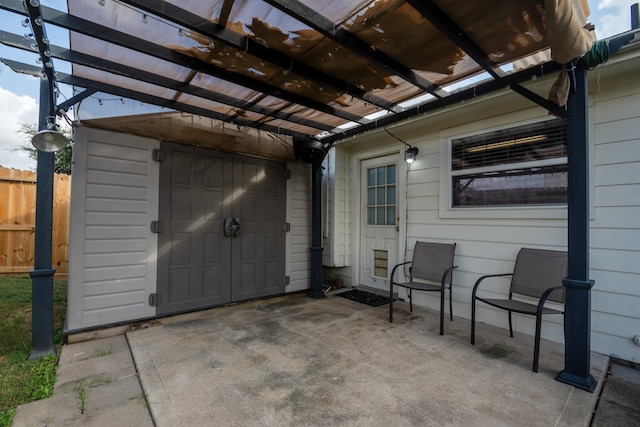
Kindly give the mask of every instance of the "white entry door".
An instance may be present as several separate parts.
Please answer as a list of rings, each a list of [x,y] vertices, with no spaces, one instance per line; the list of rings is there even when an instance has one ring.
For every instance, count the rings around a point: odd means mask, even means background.
[[[359,280],[361,285],[388,291],[389,281],[389,275],[398,258],[398,219],[397,155],[391,155],[361,161],[360,198],[360,245]]]

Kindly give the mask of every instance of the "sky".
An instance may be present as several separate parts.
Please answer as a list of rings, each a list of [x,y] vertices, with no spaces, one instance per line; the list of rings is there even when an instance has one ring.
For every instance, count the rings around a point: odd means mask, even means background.
[[[0,166],[25,170],[35,170],[36,162],[28,157],[26,153],[16,149],[28,142],[19,133],[21,123],[36,123],[38,118],[39,78],[16,73],[0,62]],[[595,25],[597,37],[601,39],[630,30],[630,8],[635,0],[588,0],[591,13],[589,21]],[[3,30],[17,34],[27,33],[30,29],[22,27],[20,16],[0,10],[0,26]],[[36,65],[37,55],[20,51],[0,44],[0,57]],[[68,47],[68,37],[64,31],[56,31],[55,26],[46,26],[47,34],[52,43],[59,46]],[[66,0],[41,0],[41,4],[60,10],[66,10]],[[61,61],[54,61],[56,71],[70,73],[70,65]],[[62,96],[68,98],[72,96],[70,87],[61,84]],[[59,119],[57,124],[64,124],[64,121]]]

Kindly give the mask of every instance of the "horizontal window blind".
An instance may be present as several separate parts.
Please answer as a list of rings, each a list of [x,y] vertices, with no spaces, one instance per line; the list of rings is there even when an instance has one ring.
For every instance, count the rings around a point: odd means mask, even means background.
[[[465,170],[492,166],[562,158],[566,157],[566,126],[563,120],[550,120],[507,129],[499,130],[468,137],[452,140],[452,170]]]
[[[451,179],[452,207],[528,205],[550,205],[566,203],[567,179],[566,124],[561,120],[550,120],[451,140]]]

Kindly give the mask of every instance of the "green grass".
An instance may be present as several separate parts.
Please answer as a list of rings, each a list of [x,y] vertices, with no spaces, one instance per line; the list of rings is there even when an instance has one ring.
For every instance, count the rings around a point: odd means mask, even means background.
[[[17,406],[28,402],[45,398],[51,395],[56,377],[57,363],[57,356],[52,356],[36,361],[27,361],[31,346],[31,278],[16,278],[0,277],[0,346],[0,427],[10,426]],[[57,346],[61,345],[64,317],[66,312],[67,286],[66,281],[54,281],[54,341]]]

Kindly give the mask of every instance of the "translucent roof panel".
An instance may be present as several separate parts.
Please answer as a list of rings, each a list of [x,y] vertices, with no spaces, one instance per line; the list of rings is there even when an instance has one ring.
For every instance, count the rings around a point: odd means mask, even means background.
[[[238,84],[234,84],[219,78],[202,73],[197,73],[189,83],[195,87],[204,89],[237,99],[238,101],[242,101],[250,99],[255,96],[256,91]]]
[[[169,100],[174,98],[178,93],[177,91],[146,83],[132,78],[116,75],[112,73],[81,65],[73,64],[73,75],[79,77],[95,81],[99,81],[112,86],[124,89],[132,90],[137,92],[156,97]]]
[[[123,58],[127,60],[124,65],[157,75],[166,76],[177,81],[184,81],[192,70],[187,67],[183,66],[156,58],[152,56],[141,53],[128,48],[74,32],[71,36],[71,48],[75,51],[83,53],[116,63],[122,63]]]
[[[463,51],[445,36],[417,11],[410,5],[402,1],[397,0],[388,2],[376,2],[365,12],[357,15],[345,25],[349,31],[365,41],[376,49],[381,51],[412,69],[447,74],[453,73],[455,64],[463,58]],[[410,36],[406,33],[409,27],[411,32]],[[402,43],[397,42],[402,39]]]
[[[186,51],[197,48],[201,42],[195,37],[188,37],[184,30],[179,24],[160,19],[120,2],[114,1],[105,1],[103,6],[100,1],[69,1],[69,12],[76,16],[106,27],[143,40],[151,40],[160,45],[178,50]]]
[[[280,43],[289,38],[295,39],[297,31],[312,30],[308,26],[301,24],[298,20],[260,0],[235,0],[228,21],[229,21],[228,28],[241,33],[246,34],[255,31],[249,28],[254,23],[260,23],[265,24],[269,27],[277,29],[277,33],[286,34],[286,38],[280,40]],[[264,39],[264,42],[267,46],[271,40]]]
[[[467,33],[495,63],[504,63],[543,49],[547,47],[543,0],[512,0],[502,1],[499,8],[491,8],[490,14],[485,7],[478,7],[477,2],[461,2],[453,0],[436,0],[436,2],[443,11],[456,22],[462,23],[461,27],[466,29]]]
[[[490,5],[480,0],[457,2],[453,0],[299,0],[276,1],[250,0],[170,0],[159,2],[136,0],[68,0],[68,13],[42,10],[46,24],[69,29],[70,51],[65,59],[71,62],[75,82],[95,91],[114,92],[114,100],[124,94],[216,120],[220,119],[296,137],[338,133],[352,135],[427,111],[421,105],[437,106],[439,102],[469,86],[485,85],[509,76],[509,84],[528,81],[533,75],[543,75],[542,65],[551,63],[550,51],[571,50],[583,42],[584,24],[589,13],[587,0],[558,0],[546,11],[544,0],[504,0]],[[556,29],[568,29],[575,37],[552,41]],[[486,85],[491,90],[508,85]],[[62,47],[66,42],[51,42]]]
[[[338,117],[319,111],[306,108],[296,105],[292,105],[282,110],[285,113],[295,113],[296,116],[304,118],[321,122],[333,127],[337,127],[347,121]]]
[[[351,17],[368,8],[369,8],[372,2],[369,0],[354,0],[350,1],[330,0],[302,0],[301,2],[321,15],[337,24],[340,24]]]
[[[319,133],[318,129],[311,127],[298,124],[293,124],[287,121],[281,120],[268,120],[264,123],[277,128],[288,129],[298,132],[313,135]]]
[[[167,2],[189,11],[194,14],[202,18],[213,22],[217,22],[222,10],[225,0],[210,0],[206,1],[198,0],[164,0]]]
[[[122,97],[114,97],[112,94],[97,92],[77,105],[75,111],[75,118],[83,121],[104,118],[145,115],[162,113],[168,110],[159,107]]]

